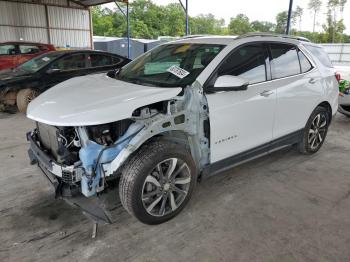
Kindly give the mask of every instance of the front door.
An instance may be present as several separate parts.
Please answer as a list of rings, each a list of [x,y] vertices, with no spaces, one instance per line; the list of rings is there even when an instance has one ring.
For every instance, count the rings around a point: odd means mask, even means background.
[[[272,140],[272,133],[276,100],[276,92],[275,88],[271,86],[271,82],[266,82],[271,76],[268,61],[269,58],[266,45],[261,44],[250,44],[238,48],[229,55],[221,66],[217,69],[216,77],[224,75],[229,75],[238,76],[247,79],[250,83],[247,90],[241,91],[232,91],[211,93],[206,95],[209,107],[210,124],[211,136],[210,134],[211,148],[211,163],[221,160],[267,143]],[[215,83],[215,78],[209,82]]]

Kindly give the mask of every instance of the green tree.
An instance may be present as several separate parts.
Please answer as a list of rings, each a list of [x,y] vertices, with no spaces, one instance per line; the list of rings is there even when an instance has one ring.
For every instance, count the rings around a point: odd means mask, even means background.
[[[298,20],[299,26],[299,31],[301,31],[301,24],[303,12],[303,8],[302,8],[299,6],[297,6],[295,11],[293,13],[293,17]]]
[[[191,18],[190,19],[190,30],[191,34],[209,34],[218,35],[223,34],[223,28],[225,23],[224,19],[216,19],[214,15],[210,14],[206,14],[206,15],[201,14],[201,15]]]
[[[123,35],[119,28],[125,28],[126,26],[126,22],[124,27],[120,26],[116,26],[116,22],[119,17],[120,21],[121,22],[117,24],[123,23],[125,19],[121,16],[121,14],[113,12],[113,11],[107,8],[103,8],[100,6],[98,6],[93,8],[92,9],[93,31],[95,35],[108,36],[119,36]]]
[[[286,31],[287,24],[288,18],[288,13],[287,11],[283,11],[283,12],[278,13],[276,17],[276,25],[275,32],[280,34],[284,34]],[[291,27],[296,24],[296,19],[295,12],[292,12],[291,23]]]
[[[345,0],[328,0],[328,5],[327,3],[328,10],[327,15],[326,24],[323,24],[323,28],[324,30],[328,35],[328,42],[343,42],[344,40],[344,36],[343,31],[345,30],[345,26],[343,22],[343,18],[339,19],[337,18],[338,16],[338,12],[340,12],[342,18],[345,5],[347,1]]]
[[[164,6],[155,5],[151,0],[135,0],[130,4],[131,36],[135,38],[156,38],[159,36],[183,36],[185,33],[185,15],[180,4],[175,3]],[[285,11],[278,14],[276,18],[276,24],[264,21],[254,21],[250,23],[248,17],[242,14],[232,18],[229,27],[224,26],[224,20],[215,18],[212,14],[208,14],[190,17],[190,30],[191,34],[206,34],[225,35],[229,34],[240,35],[252,31],[285,33],[287,21],[287,12]],[[350,42],[350,37],[344,34],[345,27],[342,19],[346,0],[329,0],[327,18],[323,26],[324,32],[320,33],[314,32],[309,32],[292,30],[292,33],[309,38],[311,41],[319,43],[330,42]],[[126,20],[121,11],[116,7],[112,10],[98,6],[92,8],[92,14],[93,30],[95,35],[107,36],[126,37],[127,33]],[[313,11],[314,17],[319,11],[320,0],[311,0],[309,3],[309,9]],[[297,8],[293,14],[292,24],[295,24],[298,15]],[[125,5],[120,4],[123,9]]]
[[[184,36],[185,34],[185,20],[186,22],[185,14],[180,4],[176,3],[172,3],[168,5],[163,9],[164,15],[164,17],[162,21],[159,22],[163,24],[163,27],[164,25],[163,35],[172,36]]]
[[[260,32],[274,32],[275,30],[276,25],[273,23],[265,21],[260,21],[256,20],[256,21],[251,22],[251,27],[253,31]]]
[[[288,16],[288,12],[287,11],[283,11],[283,12],[278,13],[276,17],[276,25],[275,32],[277,33],[284,34],[286,30]]]
[[[308,4],[308,9],[312,11],[313,13],[313,32],[315,32],[316,19],[317,15],[317,14],[320,10],[322,5],[322,1],[320,0],[310,0]]]
[[[229,26],[229,30],[230,34],[235,35],[240,35],[253,31],[253,30],[250,24],[249,19],[246,15],[242,14],[238,14],[236,17],[232,18],[231,19]]]

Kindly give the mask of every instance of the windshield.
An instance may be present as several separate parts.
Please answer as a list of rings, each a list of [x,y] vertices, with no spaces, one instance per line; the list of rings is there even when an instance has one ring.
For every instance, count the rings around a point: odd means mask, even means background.
[[[145,85],[165,87],[183,87],[192,84],[197,77],[224,47],[223,45],[182,43],[180,44],[169,44],[160,46],[142,56],[130,63],[122,69],[117,77],[117,79],[128,82]]]
[[[51,62],[58,57],[62,55],[62,53],[57,52],[53,52],[51,53],[47,53],[43,55],[36,57],[18,66],[13,70],[18,71],[24,71],[30,73],[34,73],[41,69],[42,68],[47,65]]]

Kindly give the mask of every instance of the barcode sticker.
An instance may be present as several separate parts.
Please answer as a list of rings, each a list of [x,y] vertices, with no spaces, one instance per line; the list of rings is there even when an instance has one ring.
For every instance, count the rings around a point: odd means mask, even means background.
[[[181,79],[185,77],[189,74],[189,72],[179,67],[179,66],[174,65],[172,66],[171,67],[167,69],[167,71],[173,74],[179,78],[181,78]]]

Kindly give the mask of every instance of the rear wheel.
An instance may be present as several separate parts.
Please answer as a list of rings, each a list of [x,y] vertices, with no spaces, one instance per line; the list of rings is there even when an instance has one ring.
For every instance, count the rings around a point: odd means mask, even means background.
[[[190,198],[196,182],[197,173],[196,168],[190,153],[184,146],[167,141],[157,140],[142,147],[137,154],[133,156],[124,169],[119,185],[120,198],[123,205],[126,210],[142,222],[148,224],[160,224],[176,216],[185,206]]]
[[[35,90],[28,88],[27,89],[23,89],[21,90],[17,93],[16,102],[18,110],[22,113],[26,113],[27,108],[29,103],[36,97],[40,94]]]
[[[315,153],[320,149],[323,144],[327,134],[330,121],[330,115],[326,108],[318,106],[314,111],[310,117],[304,130],[303,138],[299,145],[299,149],[301,153],[307,154],[311,154]]]

